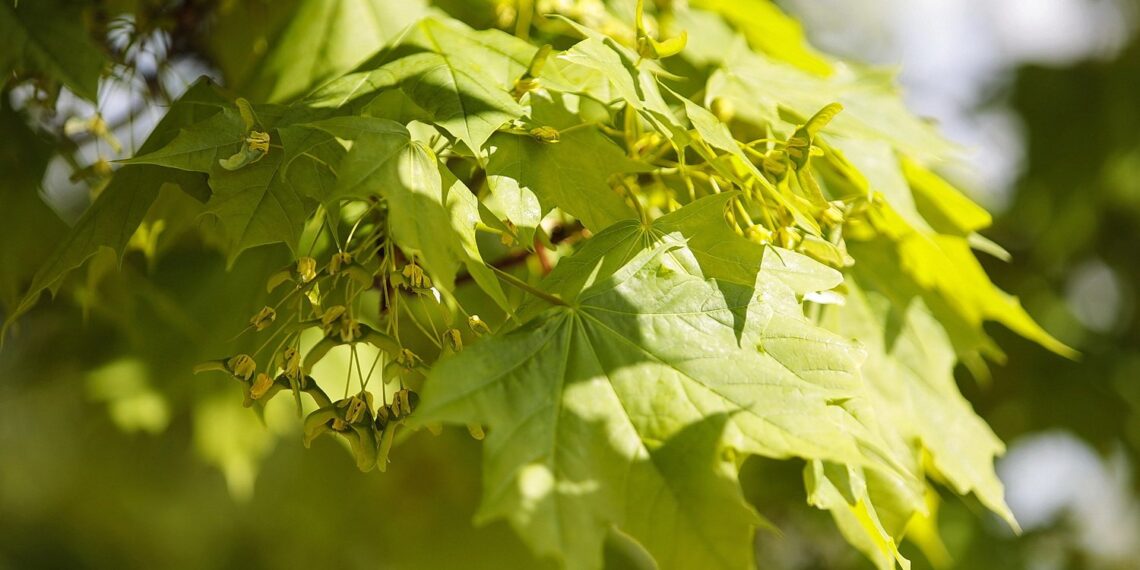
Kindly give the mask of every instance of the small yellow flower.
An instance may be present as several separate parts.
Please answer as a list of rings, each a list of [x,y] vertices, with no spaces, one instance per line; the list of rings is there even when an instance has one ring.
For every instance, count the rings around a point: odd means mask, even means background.
[[[274,321],[276,317],[276,313],[274,309],[268,306],[265,306],[255,315],[250,319],[250,325],[254,327],[256,331],[261,331],[270,326]]]
[[[560,132],[553,127],[547,126],[541,126],[530,130],[529,133],[532,137],[541,142],[546,143],[557,143],[560,139]]]
[[[240,354],[231,358],[227,363],[227,367],[231,374],[245,381],[249,381],[250,377],[256,372],[257,365],[253,358],[245,354]]]
[[[273,384],[273,378],[263,372],[258,373],[257,377],[250,389],[250,396],[255,400],[260,399],[270,388]]]
[[[471,315],[468,319],[468,323],[469,327],[477,336],[481,336],[483,334],[491,334],[491,330],[487,324],[477,315]]]
[[[329,263],[328,268],[330,275],[335,275],[340,272],[343,267],[353,263],[353,258],[351,254],[347,252],[340,252],[333,255]]]
[[[422,268],[414,263],[410,263],[403,268],[402,274],[408,281],[412,288],[419,289],[430,289],[432,286],[432,282]]]
[[[297,272],[303,283],[307,283],[313,280],[316,276],[316,270],[317,264],[314,258],[305,256],[307,257],[302,257],[297,260]]]
[[[267,132],[251,131],[246,140],[246,142],[251,150],[267,153],[269,152],[270,136]]]
[[[407,368],[412,368],[417,361],[422,361],[421,358],[409,349],[402,349],[398,358],[398,362]]]
[[[448,345],[456,352],[462,351],[463,347],[462,335],[461,335],[460,331],[454,328],[450,328],[444,332],[444,338]]]

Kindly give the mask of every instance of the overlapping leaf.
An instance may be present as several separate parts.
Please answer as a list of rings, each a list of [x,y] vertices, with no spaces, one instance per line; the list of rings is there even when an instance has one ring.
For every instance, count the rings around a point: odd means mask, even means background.
[[[916,229],[887,203],[878,200],[870,206],[866,226],[854,226],[847,247],[859,262],[853,270],[857,278],[887,293],[898,306],[905,307],[913,297],[921,297],[946,330],[960,355],[984,355],[1000,359],[1003,355],[983,329],[985,321],[999,321],[1016,332],[1059,354],[1073,356],[1073,350],[1055,339],[1036,324],[1016,299],[1000,290],[991,282],[971,250],[970,242],[964,237]]]
[[[686,568],[703,560],[718,567],[747,567],[752,547],[726,536],[746,536],[756,519],[739,499],[726,511],[722,501],[706,504],[686,500],[680,489],[694,487],[725,496],[713,483],[733,471],[730,466],[704,467],[697,473],[657,456],[686,430],[722,413],[724,417],[722,444],[740,452],[785,457],[825,458],[847,464],[868,464],[867,446],[874,447],[864,427],[840,403],[859,395],[858,349],[809,323],[801,313],[794,291],[778,279],[761,277],[754,288],[726,282],[706,281],[690,249],[669,240],[636,256],[612,276],[583,290],[570,306],[553,307],[524,328],[479,345],[436,365],[425,392],[424,420],[486,423],[490,428],[485,455],[485,496],[481,517],[509,517],[538,552],[563,556],[569,567],[598,567],[606,525],[617,524],[644,544],[664,568]]]
[[[698,463],[701,473],[682,472],[655,454],[681,437],[698,457],[708,457],[723,445],[744,453],[825,458],[849,465],[875,465],[884,472],[900,473],[884,455],[883,443],[846,407],[861,397],[858,350],[807,322],[798,303],[803,295],[839,284],[839,273],[796,253],[768,251],[730,232],[722,217],[731,194],[709,197],[661,218],[648,228],[634,222],[616,224],[587,242],[577,254],[563,261],[542,285],[568,302],[535,315],[528,326],[468,350],[436,367],[425,394],[426,416],[460,422],[479,421],[491,426],[486,454],[487,486],[482,517],[509,516],[538,551],[565,557],[571,567],[594,567],[606,523],[615,523],[642,542],[664,567],[688,567],[701,561],[717,567],[740,567],[747,562],[746,547],[729,548],[714,537],[745,534],[751,523],[741,505],[725,506],[735,471],[731,465]],[[682,486],[723,497],[717,502],[696,507],[677,497]],[[706,435],[723,430],[723,439],[690,439],[679,434],[687,430]],[[594,526],[590,533],[557,530],[570,521]],[[674,524],[697,525],[673,534],[663,541],[664,528]],[[702,424],[723,413],[722,428]],[[660,496],[647,507],[639,497]],[[728,520],[715,513],[740,512]]]
[[[333,199],[383,197],[387,202],[392,236],[399,244],[418,256],[438,284],[446,290],[450,290],[459,266],[464,265],[475,281],[505,309],[507,302],[498,281],[484,264],[475,240],[475,227],[480,220],[477,200],[468,188],[452,174],[422,142],[412,140],[406,128],[389,120],[374,118],[335,118],[306,125],[349,140],[355,143],[339,165],[337,186],[331,195]]]
[[[223,4],[217,27],[210,34],[210,47],[220,68],[231,81],[231,87],[253,101],[283,102],[305,94],[319,84],[353,68],[378,51],[407,27],[427,13],[424,0],[403,0],[399,2],[380,0],[285,0],[272,3],[240,2]]]
[[[834,329],[840,334],[860,339],[868,354],[863,373],[884,422],[910,446],[917,444],[926,450],[939,476],[947,481],[961,494],[974,492],[983,504],[1016,526],[1003,500],[1003,486],[993,470],[993,459],[1004,451],[1004,446],[961,394],[954,380],[953,371],[956,358],[948,337],[921,302],[916,301],[901,314],[879,293],[863,291],[850,284],[848,301],[843,311],[836,311]],[[897,328],[890,325],[892,320],[898,323]]]
[[[398,44],[361,65],[358,70],[334,81],[307,99],[307,104],[320,107],[342,107],[348,105],[362,105],[386,90],[398,87],[404,91],[412,102],[428,113],[436,125],[465,143],[470,149],[479,150],[493,132],[509,121],[521,117],[525,110],[509,95],[512,84],[526,69],[536,49],[528,43],[496,30],[475,31],[455,21],[426,18],[413,26]]]
[[[530,116],[533,125],[561,130],[576,129],[561,136],[557,143],[543,142],[527,134],[495,134],[488,143],[491,151],[487,167],[488,183],[493,195],[487,206],[520,227],[534,229],[547,212],[556,206],[580,219],[588,229],[601,230],[613,223],[636,216],[617,189],[613,189],[610,179],[615,175],[644,169],[643,165],[628,159],[616,145],[592,126],[582,127],[582,118],[566,109],[564,96],[532,94],[530,98],[532,109]]]
[[[10,134],[0,144],[0,170],[6,173],[4,184],[0,186],[0,210],[9,217],[0,228],[0,267],[5,268],[0,273],[0,306],[8,313],[15,308],[29,280],[38,267],[40,260],[51,253],[55,243],[68,228],[42,199],[40,193],[40,181],[51,155],[51,145],[36,136],[4,99],[0,104],[0,131]],[[24,237],[37,234],[38,238],[31,244],[25,243]]]
[[[220,222],[227,256],[231,263],[246,248],[281,242],[294,249],[310,211],[304,200],[321,201],[325,199],[335,183],[335,173],[330,165],[337,163],[344,150],[329,137],[312,139],[312,133],[305,129],[284,126],[276,130],[278,145],[285,150],[271,149],[263,159],[234,170],[226,169],[220,162],[240,148],[248,129],[234,106],[228,104],[221,113],[184,129],[167,145],[153,152],[141,154],[125,162],[129,164],[146,164],[194,172],[208,173],[212,192],[205,211]],[[287,149],[282,142],[290,142]]]
[[[679,56],[700,69],[685,88],[670,81],[664,69],[690,69],[640,55],[620,32],[562,19],[543,29],[563,48],[525,93],[514,88],[537,50],[530,42],[496,30],[480,31],[436,15],[405,28],[424,4],[295,0],[264,24],[269,36],[247,38],[269,51],[224,58],[223,67],[257,99],[288,100],[364,59],[356,68],[290,106],[261,105],[256,126],[204,83],[179,100],[136,158],[128,161],[36,276],[16,315],[101,248],[127,245],[164,182],[181,185],[218,221],[230,261],[246,248],[280,241],[293,247],[318,204],[381,200],[389,237],[428,272],[449,301],[461,267],[509,314],[521,322],[434,365],[415,419],[486,424],[483,519],[508,518],[533,548],[574,568],[599,567],[603,538],[615,527],[641,543],[662,568],[749,567],[752,531],[761,519],[744,500],[735,478],[744,454],[805,458],[809,503],[831,511],[844,535],[883,569],[907,563],[897,548],[908,527],[933,524],[925,473],[1009,518],[991,463],[1002,445],[959,394],[951,376],[955,358],[1000,354],[981,326],[994,319],[1058,352],[1066,352],[988,279],[969,248],[1001,251],[978,235],[990,216],[928,168],[955,151],[929,125],[906,111],[887,75],[829,62],[808,49],[794,23],[768,2],[697,1],[678,8],[676,23],[696,25],[692,38],[716,40]],[[514,223],[526,247],[545,214],[556,208],[582,221],[589,237],[559,260],[532,301],[515,314],[476,243],[476,227],[487,213]],[[23,27],[3,37],[22,51],[0,58],[0,66],[38,66],[81,93],[93,90],[89,70],[60,67]],[[219,163],[267,132],[270,150],[235,169]],[[664,176],[683,177],[701,168],[700,190],[673,193]],[[848,272],[845,276],[803,254],[769,245],[778,230],[791,244]],[[760,149],[781,152],[790,177],[769,170]],[[821,323],[805,317],[804,301],[828,302]],[[13,29],[12,7],[0,8],[0,31]],[[802,125],[822,108],[832,121]],[[740,133],[764,138],[745,149]],[[829,257],[802,244],[826,246]]]
[[[829,77],[819,77],[749,51],[739,44],[721,68],[709,80],[706,100],[712,102],[720,99],[740,118],[762,126],[771,125],[778,133],[786,129],[785,112],[793,112],[800,122],[832,102],[840,102],[846,109],[826,128],[825,133],[864,140],[886,141],[894,148],[924,162],[946,160],[955,154],[956,148],[938,135],[932,126],[924,122],[908,111],[897,93],[891,76],[884,74],[857,74],[848,68],[838,70]]]
[[[117,171],[109,184],[47,259],[39,267],[26,294],[7,318],[5,329],[22,314],[33,307],[43,291],[50,290],[54,296],[69,272],[80,266],[102,248],[110,248],[121,254],[164,184],[176,184],[192,195],[200,196],[206,184],[200,175],[167,170],[147,165],[128,165]],[[207,79],[192,86],[171,108],[141,148],[142,153],[160,149],[177,136],[180,129],[203,121],[220,112],[224,101]]]

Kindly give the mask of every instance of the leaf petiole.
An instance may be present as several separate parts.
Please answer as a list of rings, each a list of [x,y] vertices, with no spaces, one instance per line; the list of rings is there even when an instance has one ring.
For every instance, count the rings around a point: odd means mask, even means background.
[[[564,306],[569,306],[567,302],[559,297],[536,288],[531,285],[512,275],[501,270],[493,265],[485,264],[485,266],[492,270],[500,280],[534,296],[542,299],[555,305]]]

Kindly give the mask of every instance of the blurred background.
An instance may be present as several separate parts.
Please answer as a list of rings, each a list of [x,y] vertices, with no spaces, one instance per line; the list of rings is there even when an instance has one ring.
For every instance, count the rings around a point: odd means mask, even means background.
[[[187,228],[163,227],[158,238],[134,245],[120,273],[112,258],[97,257],[55,301],[34,310],[0,352],[0,568],[126,568],[543,568],[501,522],[474,530],[469,524],[481,491],[479,447],[463,430],[416,434],[395,451],[390,472],[360,474],[338,442],[325,437],[305,451],[287,399],[277,398],[263,422],[243,407],[237,383],[187,373],[194,363],[228,352],[227,342],[262,301],[244,285],[282,265],[281,252],[264,248],[247,253],[230,273],[219,255],[184,245]],[[824,51],[900,71],[908,104],[966,149],[967,164],[949,173],[997,215],[994,227],[982,232],[1014,254],[1010,263],[981,256],[995,282],[1021,299],[1045,328],[1084,354],[1078,362],[1066,361],[997,327],[991,331],[1009,357],[984,384],[960,370],[959,386],[1010,449],[997,466],[1024,534],[1016,536],[976,505],[947,495],[939,517],[953,567],[973,569],[1136,569],[1140,560],[1140,318],[1140,38],[1136,33],[1140,4],[1132,0],[782,0],[779,4],[803,21],[810,40]],[[140,90],[175,96],[202,72],[235,86],[257,76],[246,55],[257,52],[258,26],[273,27],[267,13],[288,13],[301,1],[221,4],[252,7],[249,29],[216,29],[210,46],[182,46],[157,33],[123,47],[140,73],[103,82],[97,106],[114,133],[113,141],[73,122],[78,154],[91,162],[136,148],[162,114],[162,106],[130,96]],[[865,568],[868,564],[842,541],[827,515],[804,504],[800,464],[751,459],[740,476],[749,499],[784,532],[757,536],[758,561],[764,568]],[[36,141],[12,108],[25,108],[35,93],[16,89],[0,105],[0,181],[41,186],[48,205],[5,204],[0,245],[28,234],[56,236],[84,210],[91,194],[70,164]],[[32,266],[55,245],[45,237],[37,250],[0,248],[0,306],[10,311],[20,292],[12,268]],[[59,116],[90,117],[93,107],[63,92]],[[192,201],[173,191],[159,202],[165,208],[192,209]],[[616,543],[606,554],[613,568],[634,564]],[[917,569],[930,566],[917,551],[909,551]],[[185,54],[211,52],[212,64]]]

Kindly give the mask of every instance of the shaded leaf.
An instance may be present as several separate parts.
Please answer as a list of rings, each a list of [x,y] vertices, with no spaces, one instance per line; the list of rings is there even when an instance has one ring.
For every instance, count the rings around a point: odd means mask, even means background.
[[[8,315],[4,328],[9,327],[20,315],[34,307],[44,289],[56,293],[69,272],[78,267],[102,248],[110,248],[121,254],[154,200],[162,184],[176,184],[193,195],[204,185],[201,176],[193,173],[173,171],[150,165],[127,165],[118,170],[101,194],[37,271],[28,290],[15,309]],[[220,111],[223,100],[212,83],[203,79],[190,88],[171,108],[139,150],[144,153],[159,149],[174,139],[181,128],[207,119]]]
[[[22,2],[4,2],[0,7],[0,71],[6,77],[14,70],[38,72],[61,82],[78,95],[89,101],[97,101],[98,82],[106,61],[98,46],[91,40],[78,3],[58,0],[37,0]]]
[[[284,0],[270,4],[258,2],[237,2],[222,4],[217,26],[209,36],[209,46],[232,89],[255,101],[284,102],[305,94],[325,81],[353,68],[383,47],[403,30],[428,13],[424,0],[403,0],[396,2],[381,0]]]
[[[542,142],[529,135],[499,133],[489,140],[490,156],[487,166],[488,184],[493,195],[487,207],[521,227],[533,230],[545,214],[556,207],[580,219],[587,228],[598,231],[615,222],[637,216],[618,191],[610,186],[610,178],[618,174],[643,170],[645,166],[628,159],[620,148],[593,127],[584,127],[565,133],[557,143]],[[565,108],[563,96],[532,93],[530,99],[532,107],[531,119],[536,125],[547,126],[560,130],[580,126],[582,119]]]

